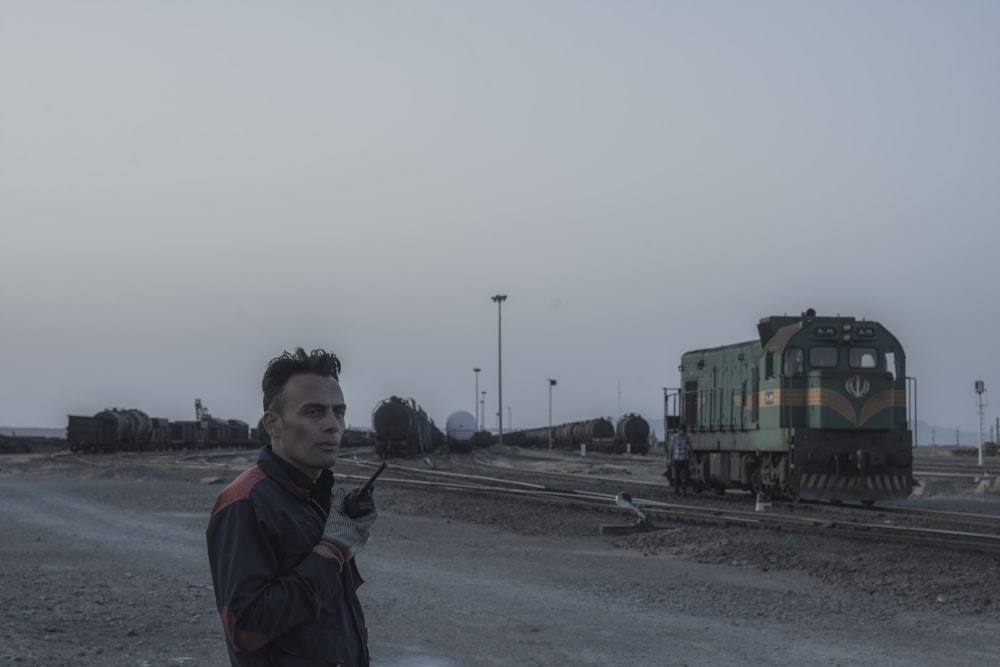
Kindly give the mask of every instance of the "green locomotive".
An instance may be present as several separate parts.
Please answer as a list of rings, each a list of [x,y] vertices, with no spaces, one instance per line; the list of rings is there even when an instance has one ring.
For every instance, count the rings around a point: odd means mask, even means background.
[[[912,491],[912,433],[909,427],[904,351],[895,336],[879,323],[847,317],[818,317],[812,308],[799,317],[773,316],[760,319],[758,340],[684,353],[681,364],[682,383],[676,420],[687,425],[692,441],[691,481],[695,488],[711,488],[721,493],[728,488],[746,489],[778,497],[831,501],[860,501],[866,504],[881,500],[906,498]]]

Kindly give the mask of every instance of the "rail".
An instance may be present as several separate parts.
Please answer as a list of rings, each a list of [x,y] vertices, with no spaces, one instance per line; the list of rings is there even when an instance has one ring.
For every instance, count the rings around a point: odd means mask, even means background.
[[[648,516],[653,525],[663,521],[736,526],[828,535],[840,538],[860,539],[882,542],[890,541],[955,549],[1000,553],[1000,535],[972,531],[899,526],[859,521],[842,521],[823,518],[796,516],[795,510],[762,512],[672,503],[650,499],[633,498],[631,502]],[[617,494],[521,481],[497,476],[461,473],[393,463],[379,479],[379,486],[392,485],[434,489],[451,492],[488,495],[529,502],[555,504],[618,514],[622,511],[616,503]],[[131,453],[97,457],[60,452],[52,457],[91,466],[114,466],[125,460],[139,462],[150,467],[167,467],[201,470],[238,470],[247,468],[246,457],[229,452],[202,452],[176,457],[152,454]],[[985,515],[881,507],[868,511],[963,523],[984,523],[995,529],[1000,525],[1000,517]],[[351,481],[364,482],[380,461],[359,459],[341,458],[334,476]],[[579,475],[559,474],[560,478],[583,480]],[[866,511],[852,506],[851,511]]]

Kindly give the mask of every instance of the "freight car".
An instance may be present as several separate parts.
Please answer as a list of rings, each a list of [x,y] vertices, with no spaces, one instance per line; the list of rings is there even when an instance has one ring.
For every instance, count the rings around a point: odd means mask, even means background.
[[[811,308],[799,317],[773,316],[759,320],[757,340],[683,353],[680,366],[681,386],[677,395],[680,422],[687,425],[692,443],[691,480],[696,489],[710,488],[722,493],[729,488],[747,489],[776,497],[829,501],[859,501],[868,505],[881,500],[906,498],[914,486],[904,350],[895,336],[881,324],[852,317],[820,317]]]
[[[615,427],[606,417],[567,423],[553,426],[514,431],[504,433],[504,444],[514,446],[537,447],[549,447],[551,433],[552,448],[575,448],[583,444],[596,451],[615,451]],[[620,451],[625,451],[623,445]]]
[[[615,427],[608,418],[597,418],[563,424],[553,429],[553,442],[563,446],[572,448],[583,444],[595,451],[614,451],[614,441]]]
[[[109,408],[91,416],[68,415],[67,438],[71,451],[80,452],[149,451],[172,449],[200,449],[220,447],[249,447],[257,445],[257,432],[242,421],[218,419],[211,416],[198,399],[196,403],[196,421],[171,421],[167,419],[150,417],[146,412],[136,409]]]
[[[380,402],[372,412],[372,429],[375,434],[375,446],[377,455],[384,460],[395,457],[405,457],[430,452],[445,443],[445,435],[421,407],[413,400],[393,396]]]
[[[620,452],[629,451],[636,454],[647,454],[650,446],[649,440],[651,429],[647,420],[635,413],[627,413],[618,420],[615,430],[615,436],[616,450]]]
[[[452,413],[447,417],[445,432],[448,451],[458,451],[467,452],[471,450],[476,441],[476,420],[474,416],[466,411],[460,410]]]

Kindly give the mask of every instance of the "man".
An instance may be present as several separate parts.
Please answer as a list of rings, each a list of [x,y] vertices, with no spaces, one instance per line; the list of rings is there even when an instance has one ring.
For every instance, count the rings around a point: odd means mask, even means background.
[[[672,470],[672,482],[676,495],[686,494],[689,477],[689,464],[691,449],[691,440],[685,425],[680,425],[672,438],[670,448],[670,458]]]
[[[335,355],[319,349],[307,354],[299,347],[291,354],[287,352],[269,362],[262,381],[264,415],[262,422],[271,443],[261,448],[255,465],[240,475],[218,495],[207,529],[208,553],[218,609],[223,623],[231,663],[235,667],[328,665],[370,665],[366,623],[356,591],[363,581],[353,559],[365,545],[377,515],[372,496],[335,486],[332,472],[345,428],[346,403],[339,383],[340,361]]]

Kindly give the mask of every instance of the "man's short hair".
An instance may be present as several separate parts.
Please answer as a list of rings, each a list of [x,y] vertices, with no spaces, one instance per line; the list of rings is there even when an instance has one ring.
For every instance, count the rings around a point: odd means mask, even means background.
[[[293,353],[285,352],[280,356],[272,359],[268,364],[262,380],[263,407],[265,412],[272,409],[280,412],[283,389],[292,376],[303,373],[309,373],[324,377],[332,377],[338,381],[341,368],[341,363],[336,355],[321,349],[316,349],[307,354],[301,347],[297,347]]]

